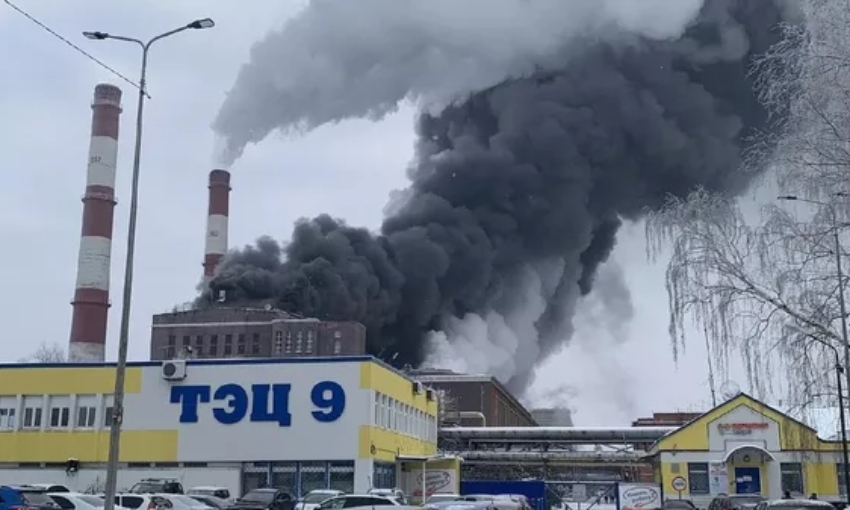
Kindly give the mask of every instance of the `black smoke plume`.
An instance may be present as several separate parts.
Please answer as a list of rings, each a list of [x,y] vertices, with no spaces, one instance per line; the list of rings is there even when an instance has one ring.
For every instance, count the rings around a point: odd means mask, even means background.
[[[563,263],[541,317],[536,323],[538,338],[525,340],[539,362],[568,340],[575,296],[591,292],[595,272],[613,250],[621,219],[638,219],[645,210],[659,207],[669,195],[684,196],[698,187],[734,196],[745,192],[755,173],[740,172],[746,137],[769,127],[767,116],[755,98],[748,70],[751,59],[775,42],[781,11],[776,2],[764,0],[717,0],[706,2],[696,22],[676,41],[656,41],[629,36],[614,41],[588,40],[564,48],[559,69],[544,69],[477,92],[435,114],[422,114],[418,121],[418,142],[407,199],[385,220],[378,235],[325,215],[298,221],[292,239],[283,246],[268,238],[229,256],[211,288],[226,291],[236,302],[274,298],[282,309],[324,319],[361,321],[367,327],[369,351],[398,366],[422,364],[428,354],[427,333],[442,329],[447,318],[523,307],[513,299],[518,275],[526,268],[552,260]],[[520,392],[533,374],[533,365],[520,367],[505,381]]]

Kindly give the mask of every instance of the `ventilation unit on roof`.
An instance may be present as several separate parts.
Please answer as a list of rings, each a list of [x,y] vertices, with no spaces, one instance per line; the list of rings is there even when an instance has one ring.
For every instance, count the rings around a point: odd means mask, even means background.
[[[413,390],[415,394],[422,394],[424,391],[424,387],[422,383],[418,381],[414,381],[413,384]]]
[[[171,360],[163,362],[161,369],[161,376],[164,380],[173,381],[181,380],[185,379],[187,374],[186,361],[184,360]]]

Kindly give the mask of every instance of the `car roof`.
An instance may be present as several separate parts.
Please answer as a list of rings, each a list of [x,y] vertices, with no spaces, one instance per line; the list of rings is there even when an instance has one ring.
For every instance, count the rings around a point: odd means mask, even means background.
[[[833,507],[833,505],[827,501],[807,499],[805,498],[797,498],[793,499],[784,499],[767,501],[770,506],[799,506],[801,505],[814,506]]]
[[[0,486],[1,487],[5,487],[13,490],[24,491],[32,491],[47,492],[42,486],[26,484],[21,484],[19,485],[4,485]]]
[[[322,494],[344,494],[344,491],[337,490],[331,489],[315,489],[317,490],[312,490],[307,493],[311,493]]]
[[[256,488],[251,490],[247,492],[278,492],[278,489],[272,488]]]
[[[96,496],[93,494],[89,494],[77,492],[48,492],[48,495],[72,496]]]
[[[195,486],[188,489],[191,490],[230,490],[225,487],[219,486]]]

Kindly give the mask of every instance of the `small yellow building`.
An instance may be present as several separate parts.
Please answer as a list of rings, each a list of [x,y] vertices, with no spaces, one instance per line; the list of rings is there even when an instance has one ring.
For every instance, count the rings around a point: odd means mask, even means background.
[[[759,494],[770,499],[782,497],[784,490],[796,495],[816,494],[822,500],[838,500],[840,494],[844,493],[840,442],[821,439],[815,429],[746,394],[742,393],[706,413],[656,442],[649,451],[665,497],[690,499],[700,508],[706,508],[711,499],[719,494]]]

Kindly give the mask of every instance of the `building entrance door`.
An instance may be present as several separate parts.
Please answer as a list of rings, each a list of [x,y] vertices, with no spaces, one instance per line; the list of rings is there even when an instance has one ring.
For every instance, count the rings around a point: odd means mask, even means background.
[[[760,467],[735,467],[735,488],[736,494],[760,494],[761,490]]]

